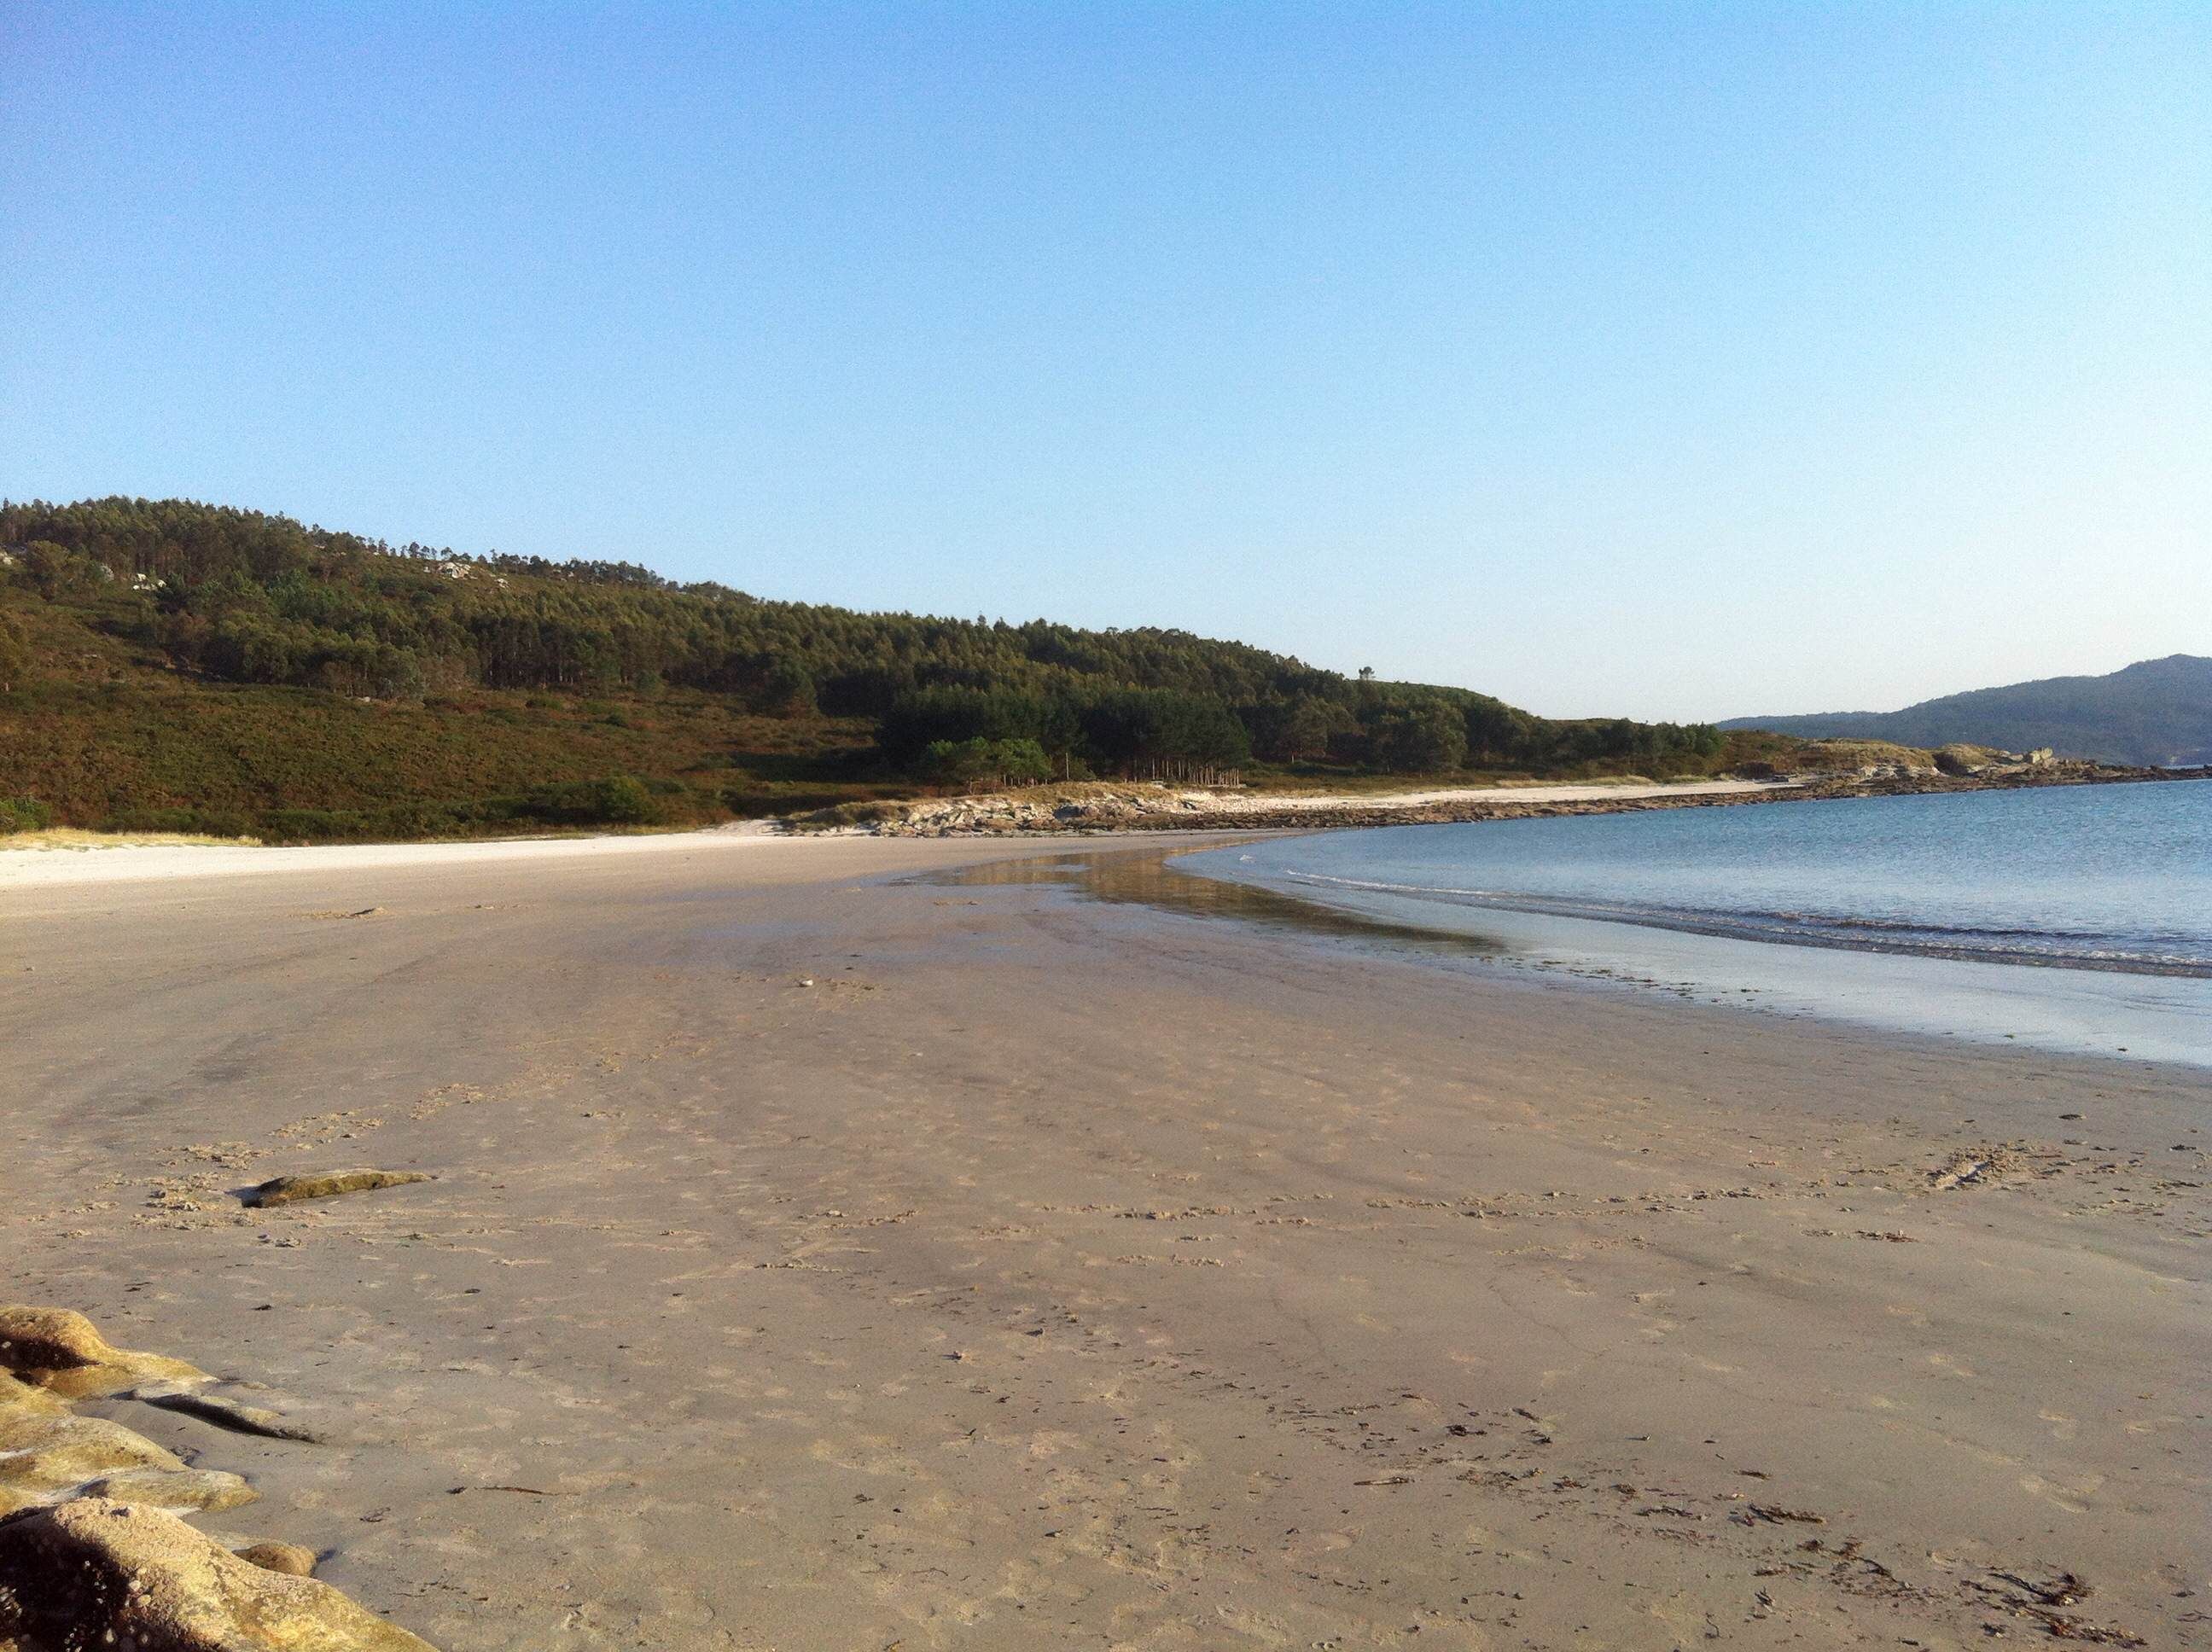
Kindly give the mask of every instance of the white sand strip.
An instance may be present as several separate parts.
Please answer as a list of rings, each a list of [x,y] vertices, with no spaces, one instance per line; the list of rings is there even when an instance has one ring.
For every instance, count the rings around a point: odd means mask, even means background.
[[[117,845],[110,847],[27,848],[0,853],[0,892],[70,884],[156,881],[301,872],[338,872],[613,856],[634,857],[750,847],[792,841],[765,831],[755,822],[698,831],[642,835],[410,843],[265,847],[239,845]]]

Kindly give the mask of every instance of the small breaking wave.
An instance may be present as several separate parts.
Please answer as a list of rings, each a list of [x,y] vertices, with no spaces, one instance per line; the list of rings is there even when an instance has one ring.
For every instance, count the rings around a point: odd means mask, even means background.
[[[1283,882],[1317,893],[1331,890],[1382,896],[1396,903],[1449,905],[1628,924],[1723,938],[1964,961],[2212,979],[2212,957],[2191,950],[2189,936],[2154,934],[2119,935],[2012,926],[1947,926],[1876,915],[1827,914],[1797,910],[1730,909],[1543,895],[1491,888],[1445,886],[1342,877],[1289,868],[1279,875]]]

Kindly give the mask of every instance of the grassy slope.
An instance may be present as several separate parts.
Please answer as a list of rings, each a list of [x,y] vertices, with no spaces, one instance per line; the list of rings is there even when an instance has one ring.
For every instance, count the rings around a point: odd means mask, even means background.
[[[99,687],[47,687],[0,721],[0,770],[9,790],[38,796],[69,822],[125,820],[184,807],[216,817],[254,819],[271,810],[374,811],[404,804],[472,801],[554,783],[625,773],[684,784],[675,808],[703,817],[710,798],[763,811],[826,801],[856,790],[845,755],[867,750],[868,726],[826,720],[805,726],[736,714],[708,700],[528,704],[522,695],[483,692],[426,704],[361,703],[305,689],[132,682]]]
[[[404,837],[514,828],[441,811],[560,782],[627,773],[652,781],[664,823],[700,823],[914,793],[915,787],[883,772],[874,761],[872,725],[865,720],[781,720],[748,715],[709,695],[593,698],[477,690],[424,703],[363,702],[310,690],[198,682],[140,667],[104,683],[52,683],[0,698],[0,794],[35,794],[69,824],[258,835],[273,840]],[[1501,778],[1497,774],[1364,776],[1303,766],[1299,773],[1255,775],[1261,789],[1390,791]],[[1732,756],[1782,756],[1798,744],[1759,734],[1731,743]]]
[[[33,795],[66,824],[201,829],[231,835],[266,827],[274,811],[321,811],[363,818],[299,822],[276,836],[411,836],[418,829],[388,811],[476,803],[555,783],[630,773],[658,782],[659,810],[673,823],[787,811],[899,789],[869,781],[872,727],[860,720],[781,720],[752,715],[714,695],[676,694],[603,699],[473,689],[424,701],[365,702],[315,690],[212,683],[174,673],[153,655],[76,623],[68,611],[34,604],[15,610],[33,622],[33,644],[50,675],[0,697],[0,795]]]
[[[36,798],[62,826],[256,835],[276,841],[461,835],[543,826],[506,806],[536,789],[627,774],[647,781],[659,823],[688,825],[913,793],[915,786],[882,767],[870,720],[755,715],[732,696],[684,690],[595,695],[468,689],[419,700],[366,701],[321,690],[224,683],[179,672],[159,651],[118,635],[102,619],[118,597],[60,604],[31,598],[18,587],[6,610],[27,627],[36,672],[0,697],[0,798]],[[1375,776],[1325,765],[1301,765],[1294,771],[1257,770],[1249,777],[1261,787],[1396,789],[1503,777],[1496,774]],[[1716,769],[1751,758],[1780,758],[1800,744],[1765,733],[1733,736]],[[1616,762],[1546,776],[1579,779],[1631,767]]]

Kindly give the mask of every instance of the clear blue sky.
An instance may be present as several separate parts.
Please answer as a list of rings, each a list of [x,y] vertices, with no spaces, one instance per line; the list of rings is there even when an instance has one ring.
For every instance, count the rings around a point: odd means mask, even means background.
[[[2212,6],[73,6],[16,0],[0,7],[0,495],[185,495],[456,548],[620,557],[780,598],[1231,635],[1337,667],[1478,686],[1544,712],[1680,717],[1894,705],[1950,689],[2212,647]]]

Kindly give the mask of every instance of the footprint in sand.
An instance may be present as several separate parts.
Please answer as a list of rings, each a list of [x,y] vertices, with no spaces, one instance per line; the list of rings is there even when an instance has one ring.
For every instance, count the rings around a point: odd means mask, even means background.
[[[2103,1476],[2094,1476],[2085,1485],[2070,1486],[2049,1480],[2041,1476],[2031,1473],[2021,1478],[2018,1483],[2021,1490],[2068,1513],[2079,1515],[2089,1512],[2087,1499],[2101,1486]]]

